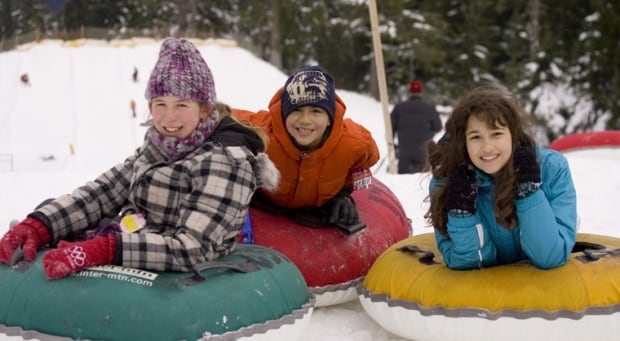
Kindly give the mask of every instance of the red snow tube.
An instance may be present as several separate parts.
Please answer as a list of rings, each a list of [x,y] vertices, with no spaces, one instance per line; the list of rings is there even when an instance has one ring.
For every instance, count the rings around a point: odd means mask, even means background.
[[[361,220],[368,226],[364,229],[348,237],[334,227],[313,228],[300,225],[281,215],[274,215],[255,208],[249,209],[252,223],[254,243],[272,248],[288,257],[300,270],[316,299],[315,306],[326,306],[348,301],[357,298],[356,288],[366,274],[377,257],[391,245],[410,236],[410,224],[402,205],[391,190],[374,177],[369,189],[355,191],[353,195]]]
[[[602,131],[578,133],[568,135],[558,138],[549,145],[548,148],[558,151],[564,152],[582,149],[586,149],[600,147],[620,147],[620,130],[611,130],[607,131]]]

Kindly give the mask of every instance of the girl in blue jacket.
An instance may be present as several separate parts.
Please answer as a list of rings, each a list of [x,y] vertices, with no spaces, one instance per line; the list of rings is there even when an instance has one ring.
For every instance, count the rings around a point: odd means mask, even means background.
[[[436,143],[432,141],[427,146],[428,160],[433,176],[430,186],[430,208],[425,217],[434,226],[437,245],[447,266],[453,269],[472,269],[528,260],[538,268],[549,269],[565,264],[575,243],[577,225],[576,194],[569,167],[566,158],[558,152],[538,147],[526,132],[523,116],[524,111],[510,95],[494,88],[476,88],[459,100],[445,126],[446,135]]]

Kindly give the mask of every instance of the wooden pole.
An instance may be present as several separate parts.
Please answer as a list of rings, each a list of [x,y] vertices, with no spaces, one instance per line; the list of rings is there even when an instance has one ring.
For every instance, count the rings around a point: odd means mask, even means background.
[[[385,125],[385,130],[388,152],[388,172],[393,174],[396,173],[396,166],[394,145],[393,138],[393,134],[388,104],[387,84],[383,59],[381,38],[379,30],[377,9],[375,0],[369,0],[368,4],[371,24],[373,46],[379,90],[380,100],[381,102]]]

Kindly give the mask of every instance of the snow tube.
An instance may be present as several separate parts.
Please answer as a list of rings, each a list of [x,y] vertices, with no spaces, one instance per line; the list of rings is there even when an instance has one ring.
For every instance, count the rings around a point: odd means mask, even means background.
[[[216,261],[200,264],[193,273],[169,272],[153,272],[118,266],[102,266],[89,268],[59,280],[49,281],[44,278],[40,253],[37,260],[27,269],[16,270],[0,264],[0,334],[45,340],[73,339],[126,340],[293,340],[307,324],[313,310],[313,298],[299,270],[284,256],[270,249],[258,246],[239,245],[235,252]]]
[[[411,235],[409,221],[400,202],[390,189],[374,177],[370,187],[364,190],[354,191],[353,196],[361,221],[366,224],[366,228],[352,235],[345,235],[334,227],[312,228],[295,223],[283,216],[271,214],[259,209],[251,208],[250,213],[254,243],[272,248],[288,257],[299,268],[316,299],[315,307],[333,305],[356,299],[357,297],[356,289],[376,258],[391,245]]]
[[[547,148],[562,152],[567,152],[577,150],[605,147],[620,148],[620,130],[610,130],[608,131],[601,131],[577,133],[564,136],[557,139],[550,144]]]
[[[452,270],[446,267],[436,247],[434,234],[428,233],[408,238],[390,247],[375,262],[358,290],[362,306],[373,319],[387,330],[402,337],[419,341],[457,340],[468,341],[491,340],[515,341],[532,340],[588,340],[595,335],[597,340],[620,340],[620,239],[601,235],[579,234],[568,264],[551,270],[541,270],[526,262],[467,271]]]

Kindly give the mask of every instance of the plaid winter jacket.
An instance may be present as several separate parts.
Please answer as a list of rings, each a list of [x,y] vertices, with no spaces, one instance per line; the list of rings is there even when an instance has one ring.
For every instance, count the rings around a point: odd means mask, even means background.
[[[214,259],[232,252],[246,215],[252,195],[258,187],[276,189],[279,178],[278,171],[265,154],[263,145],[254,133],[226,117],[218,128],[206,142],[181,160],[169,164],[163,155],[146,139],[144,144],[131,156],[122,163],[108,170],[94,180],[36,210],[31,215],[45,223],[49,228],[53,244],[99,225],[104,218],[115,217],[128,208],[140,213],[146,218],[146,227],[134,233],[117,233],[115,264],[154,271],[190,271],[193,265]]]

